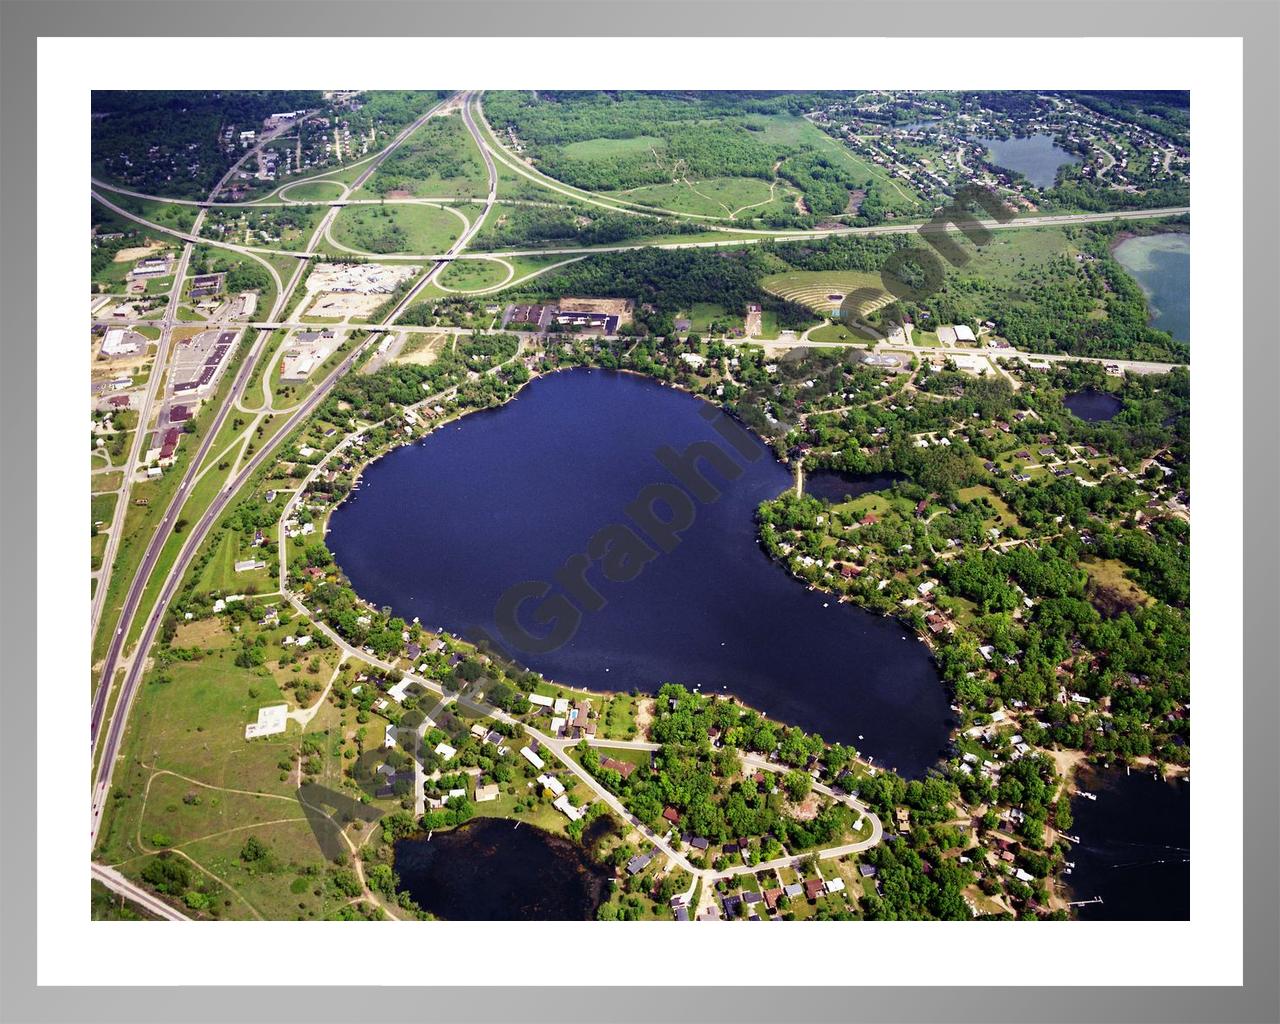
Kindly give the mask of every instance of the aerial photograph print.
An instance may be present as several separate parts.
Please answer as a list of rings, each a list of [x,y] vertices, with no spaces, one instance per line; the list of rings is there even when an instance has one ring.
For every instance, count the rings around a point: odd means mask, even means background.
[[[92,92],[90,242],[91,919],[106,921],[1185,921],[1190,919],[1190,93],[1161,91],[851,89],[842,91],[269,90]]]

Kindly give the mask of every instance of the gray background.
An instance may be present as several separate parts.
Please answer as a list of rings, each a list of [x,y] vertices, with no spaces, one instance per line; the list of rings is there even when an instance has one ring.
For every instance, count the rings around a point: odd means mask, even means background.
[[[579,3],[271,2],[0,2],[0,214],[2,343],[0,347],[0,568],[4,679],[0,737],[4,828],[0,844],[0,1013],[5,1021],[253,1021],[472,1020],[499,1021],[710,1020],[1081,1021],[1280,1021],[1278,916],[1277,629],[1277,541],[1278,477],[1276,283],[1280,279],[1277,150],[1280,16],[1275,2],[1110,2],[935,3],[903,1],[870,4],[721,2]],[[40,36],[451,36],[693,35],[780,36],[1086,36],[1102,36],[1228,36],[1245,38],[1245,413],[1244,578],[1245,583],[1244,988],[963,988],[813,987],[771,989],[726,987],[695,989],[475,989],[437,986],[377,993],[359,988],[35,988],[35,793],[32,781],[35,737],[35,449],[35,39]],[[323,956],[370,967],[369,952],[388,951],[379,968],[398,977],[427,967],[432,956],[462,954],[402,941],[379,929],[376,943],[364,943],[353,927],[354,941]],[[849,50],[850,77],[871,84],[887,50],[871,44],[865,58]],[[980,933],[959,925],[956,948],[982,971]],[[838,933],[855,967],[859,945],[874,936],[869,926]],[[660,975],[661,946],[635,968],[649,978]],[[1087,965],[1087,945],[1063,973]],[[1168,970],[1176,975],[1180,955],[1171,949]],[[1028,933],[1028,958],[1035,959],[1034,931]]]

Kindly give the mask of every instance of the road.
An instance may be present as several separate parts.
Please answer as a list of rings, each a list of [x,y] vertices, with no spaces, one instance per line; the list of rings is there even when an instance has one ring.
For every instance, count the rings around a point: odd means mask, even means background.
[[[115,869],[104,865],[95,863],[91,865],[91,876],[114,892],[125,897],[149,912],[163,919],[174,921],[190,921],[191,919],[142,887],[136,885]]]
[[[133,478],[141,459],[156,398],[165,375],[160,369],[166,365],[173,328],[177,321],[177,313],[182,287],[193,246],[189,244],[184,247],[175,272],[174,282],[163,319],[159,323],[161,332],[143,400],[138,412],[137,426],[123,469],[123,477],[101,561],[97,584],[91,600],[91,638],[96,637],[125,521]]]
[[[196,241],[190,240],[184,246],[176,268],[164,316],[156,325],[162,329],[142,406],[138,411],[138,424],[124,469],[124,475],[98,577],[98,582],[91,601],[91,638],[96,636],[126,516],[133,476],[140,461],[155,400],[164,379],[173,328],[179,324],[178,312],[184,281]],[[244,162],[282,129],[277,129],[234,162],[214,186],[209,195],[210,202],[214,199]],[[193,231],[197,237],[206,214],[201,209],[193,223]],[[274,268],[263,261],[278,286],[280,282]],[[128,217],[133,215],[104,201],[106,205]]]
[[[223,488],[197,524],[190,531],[143,630],[108,726],[104,730],[104,721],[115,672],[145,590],[202,462],[228,417],[241,398],[271,331],[262,330],[240,369],[226,401],[221,405],[160,523],[152,537],[126,597],[123,611],[103,664],[91,716],[91,757],[102,735],[105,739],[92,794],[91,837],[96,842],[127,715],[142,675],[148,651],[183,572],[218,515],[266,456],[316,408],[339,378],[349,369],[365,346],[357,347],[289,417],[283,426],[258,451],[230,484]],[[346,194],[362,186],[390,152],[448,101],[437,104],[396,136],[396,140],[347,189]],[[301,260],[287,288],[281,288],[269,319],[277,319],[307,265]],[[336,211],[330,210],[312,238],[319,237]],[[214,195],[235,170],[234,165],[214,189]]]
[[[463,251],[481,227],[489,215],[496,199],[498,181],[496,167],[489,152],[484,146],[474,120],[471,108],[474,93],[464,93],[462,97],[461,112],[463,120],[485,161],[489,187],[484,206],[484,213],[473,220],[447,252],[434,263],[396,305],[385,321],[390,323],[403,313],[430,283],[435,280],[446,266]]]
[[[332,387],[350,368],[370,342],[366,341],[352,352],[289,416],[282,428],[263,444],[232,481],[221,490],[197,523],[191,527],[188,536],[167,576],[159,596],[146,621],[133,658],[128,667],[115,710],[107,727],[92,800],[91,835],[96,840],[129,710],[144,672],[147,653],[163,620],[164,614],[187,568],[215,522],[239,491],[282,441],[306,419],[324,399]],[[135,608],[167,537],[176,509],[171,506],[149,549],[142,571],[136,578],[141,584],[131,589],[132,607]],[[101,708],[105,708],[108,676],[104,674],[95,703],[92,726],[95,745],[102,728]],[[112,640],[116,655],[128,631],[123,627]],[[211,439],[217,431],[210,431]]]

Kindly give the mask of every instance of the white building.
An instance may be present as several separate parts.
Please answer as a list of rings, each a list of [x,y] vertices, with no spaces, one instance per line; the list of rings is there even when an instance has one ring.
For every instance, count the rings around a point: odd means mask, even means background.
[[[287,718],[287,704],[282,704],[259,709],[256,722],[247,724],[245,728],[245,738],[249,739],[282,733],[286,730]]]
[[[542,770],[545,766],[544,761],[529,747],[523,747],[520,752],[523,757],[537,769]]]

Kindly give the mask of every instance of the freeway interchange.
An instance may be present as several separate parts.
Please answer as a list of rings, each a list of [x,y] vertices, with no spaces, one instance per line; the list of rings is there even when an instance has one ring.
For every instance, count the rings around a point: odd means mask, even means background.
[[[160,327],[155,367],[148,383],[115,515],[122,524],[132,470],[139,462],[149,416],[160,395],[183,286],[196,244],[224,249],[253,258],[267,267],[278,291],[268,317],[243,326],[257,334],[190,459],[130,581],[118,620],[103,624],[108,577],[122,531],[112,528],[91,610],[93,629],[113,628],[92,700],[91,755],[98,755],[92,784],[90,836],[96,844],[133,703],[147,668],[147,657],[183,577],[216,523],[285,440],[306,421],[344,376],[453,261],[527,255],[573,257],[655,246],[642,244],[481,252],[470,246],[497,203],[499,165],[569,197],[629,213],[622,205],[583,198],[579,191],[553,186],[503,148],[478,112],[478,93],[466,90],[439,102],[399,132],[384,149],[359,163],[368,163],[335,200],[316,204],[329,206],[302,251],[287,253],[201,237],[200,230],[207,210],[224,204],[217,198],[238,166],[268,140],[264,139],[229,170],[204,201],[163,199],[93,181],[91,196],[118,215],[184,243],[162,319],[137,322]],[[224,483],[188,530],[153,599],[147,594],[213,446],[234,408],[240,409],[275,330],[311,326],[286,308],[342,208],[353,204],[427,202],[420,199],[367,200],[352,198],[400,145],[433,116],[458,105],[464,125],[482,157],[489,184],[481,215],[474,218],[445,252],[397,257],[430,264],[377,324],[367,326],[370,336],[352,349],[287,416],[282,424]],[[792,864],[794,859],[721,871],[696,867],[666,838],[632,817],[618,799],[568,754],[566,742],[526,725],[522,726],[625,821],[632,823],[672,862],[690,873],[706,894],[716,880],[739,872]],[[657,248],[674,249],[752,244],[764,241],[915,232],[919,224],[899,223],[871,228],[844,227],[806,232],[722,229],[738,238],[661,243]],[[199,207],[192,230],[185,232],[159,225],[111,201],[106,192]],[[1188,212],[1182,208],[1023,217],[1006,224],[988,223],[993,230],[1170,216]],[[176,920],[184,917],[111,869],[95,864],[93,877],[160,916]],[[846,802],[871,824],[868,838],[818,851],[818,857],[836,857],[868,848],[882,840],[882,825],[876,815],[853,798],[818,785],[819,792]],[[379,660],[349,646],[323,622],[312,620],[343,651],[378,666]],[[503,711],[470,699],[463,693],[456,698],[466,707],[500,721],[512,721]],[[286,283],[262,254],[295,256],[296,263]],[[885,350],[937,356],[939,349],[890,344]],[[759,770],[785,770],[768,760],[748,756],[744,761]],[[409,675],[425,689],[446,696],[437,682]],[[782,348],[821,344],[801,339],[772,343]],[[295,609],[311,617],[300,596],[285,593]],[[1167,369],[1166,364],[1131,364],[1133,371]],[[284,200],[246,205],[309,205]],[[284,587],[285,544],[281,544],[281,583]],[[1028,357],[1016,351],[1001,353],[1000,359]],[[636,741],[629,745],[651,750],[657,745]],[[129,639],[137,629],[137,641],[130,650]],[[1033,358],[1077,358],[1034,354]],[[1124,360],[1096,360],[1124,365]]]

